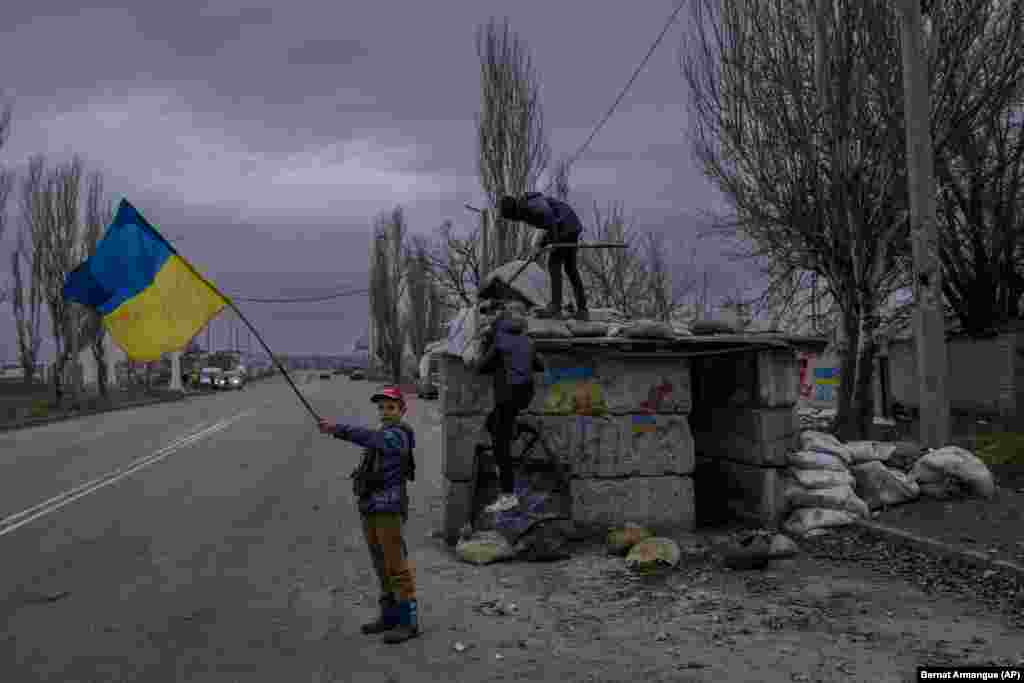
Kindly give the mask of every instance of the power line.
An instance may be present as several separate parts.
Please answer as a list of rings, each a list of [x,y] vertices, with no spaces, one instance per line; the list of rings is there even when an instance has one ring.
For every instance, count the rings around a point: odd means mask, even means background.
[[[232,296],[231,299],[235,301],[254,303],[308,303],[325,301],[349,296],[362,295],[369,293],[370,289],[348,290],[318,297],[292,298],[253,298]]]
[[[614,102],[583,144],[569,162],[571,166],[583,153],[593,139],[614,112],[661,42],[686,2],[686,0],[682,0],[670,16],[662,30],[651,46],[647,53],[617,97]],[[555,182],[553,177],[544,189],[545,195]]]

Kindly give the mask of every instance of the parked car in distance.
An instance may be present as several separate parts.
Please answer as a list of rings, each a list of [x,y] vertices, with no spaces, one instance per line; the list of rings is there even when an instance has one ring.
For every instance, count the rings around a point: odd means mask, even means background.
[[[345,374],[345,371],[341,369],[337,369],[333,371],[333,375],[337,376]]]
[[[244,388],[245,382],[245,374],[238,372],[227,372],[217,377],[215,381],[215,387],[219,389],[231,389],[240,390]]]
[[[350,375],[350,379],[355,380],[364,380],[366,376],[362,370],[357,369],[352,371]]]
[[[332,379],[333,375],[331,373],[325,372],[319,375],[320,379],[328,380]]]

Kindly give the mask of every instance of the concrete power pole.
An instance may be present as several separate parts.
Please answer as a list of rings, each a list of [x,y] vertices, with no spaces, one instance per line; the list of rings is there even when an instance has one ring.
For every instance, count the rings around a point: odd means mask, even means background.
[[[923,46],[923,26],[919,0],[896,0],[896,6],[900,16],[905,104],[905,123],[907,143],[907,159],[914,266],[915,326],[920,415],[920,441],[925,447],[937,448],[948,444],[950,436],[950,415],[947,388],[948,367],[936,214],[933,146],[930,128],[930,98],[927,68]]]

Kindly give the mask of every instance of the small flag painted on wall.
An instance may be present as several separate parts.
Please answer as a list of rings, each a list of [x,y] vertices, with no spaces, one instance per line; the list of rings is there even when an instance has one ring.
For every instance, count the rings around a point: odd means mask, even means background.
[[[632,429],[633,433],[652,433],[656,431],[656,415],[632,415]]]

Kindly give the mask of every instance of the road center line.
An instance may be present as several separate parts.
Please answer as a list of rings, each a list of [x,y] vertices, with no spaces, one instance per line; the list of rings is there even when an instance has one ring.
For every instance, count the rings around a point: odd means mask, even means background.
[[[150,465],[154,464],[191,445],[226,428],[252,411],[246,411],[220,421],[188,436],[179,438],[150,455],[141,457],[122,467],[82,484],[31,507],[3,518],[0,522],[0,538],[33,521],[58,510],[80,498],[113,484],[130,475]]]

